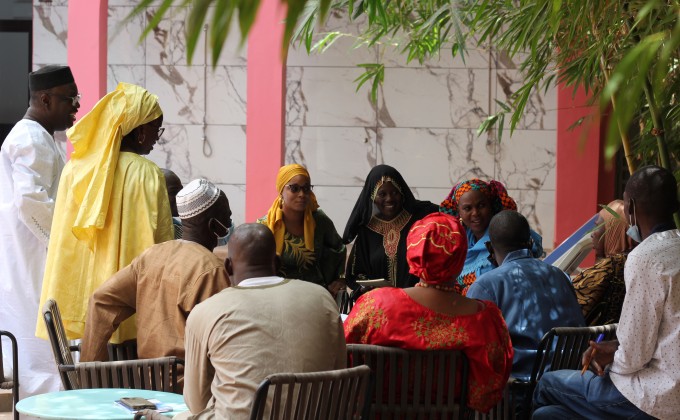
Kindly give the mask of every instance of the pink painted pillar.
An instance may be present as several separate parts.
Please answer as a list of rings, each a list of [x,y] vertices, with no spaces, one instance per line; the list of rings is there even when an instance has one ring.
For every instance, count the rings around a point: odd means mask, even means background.
[[[285,131],[284,124],[285,112],[286,76],[285,57],[281,49],[284,30],[285,6],[278,0],[262,0],[256,19],[248,38],[246,137],[247,141],[246,152],[246,222],[252,222],[264,215],[275,197],[275,182],[277,173],[284,160],[284,145]]]
[[[91,110],[98,100],[106,94],[107,78],[107,42],[108,0],[69,0],[68,9],[67,61],[73,72],[79,91],[82,95],[81,106],[76,118],[81,117]],[[72,148],[69,142],[68,149],[69,157]]]

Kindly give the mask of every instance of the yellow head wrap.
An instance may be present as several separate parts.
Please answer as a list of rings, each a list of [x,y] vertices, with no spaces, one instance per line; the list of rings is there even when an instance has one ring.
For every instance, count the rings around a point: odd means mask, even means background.
[[[277,176],[276,187],[278,194],[267,214],[267,219],[266,223],[274,235],[276,242],[276,248],[277,254],[281,254],[283,247],[285,228],[283,221],[283,216],[281,195],[286,184],[295,176],[302,175],[308,178],[311,184],[311,178],[306,168],[298,164],[290,164],[280,168]],[[304,234],[305,246],[309,251],[314,251],[314,236],[315,222],[311,213],[319,208],[314,192],[310,191],[310,195],[304,215]]]
[[[126,83],[119,83],[116,90],[105,95],[94,107],[66,133],[74,147],[71,157],[73,180],[71,187],[80,206],[72,230],[75,236],[80,240],[87,241],[91,248],[98,229],[102,229],[105,223],[113,180],[120,150],[122,138],[137,127],[159,118],[163,114],[156,96],[138,86]]]

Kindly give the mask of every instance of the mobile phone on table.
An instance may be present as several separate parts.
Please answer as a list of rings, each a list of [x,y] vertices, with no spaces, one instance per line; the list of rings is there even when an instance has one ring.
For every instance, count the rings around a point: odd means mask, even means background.
[[[124,406],[132,410],[156,409],[156,405],[146,399],[137,397],[124,397],[119,400]]]

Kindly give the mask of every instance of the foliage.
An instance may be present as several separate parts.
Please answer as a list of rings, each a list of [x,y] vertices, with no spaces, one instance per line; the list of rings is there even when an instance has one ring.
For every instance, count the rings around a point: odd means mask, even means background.
[[[348,36],[354,37],[358,46],[388,45],[397,49],[408,62],[415,60],[423,63],[441,53],[466,56],[466,45],[499,50],[520,61],[525,83],[513,95],[508,104],[499,103],[501,112],[491,116],[480,127],[481,131],[497,126],[502,130],[508,114],[511,132],[515,129],[533,92],[547,89],[559,81],[576,88],[584,87],[609,122],[606,156],[611,158],[623,142],[631,170],[639,163],[662,163],[668,167],[680,158],[680,141],[675,140],[680,133],[680,107],[677,96],[680,89],[680,0],[394,0],[281,0],[288,8],[283,49],[291,40],[304,46],[308,52],[324,51],[338,39]],[[186,31],[190,59],[212,6],[210,37],[213,64],[217,62],[233,16],[237,16],[242,37],[246,36],[252,25],[260,0],[162,0],[144,35],[154,27],[172,4],[192,7]],[[385,76],[383,63],[362,63],[365,72],[356,81],[359,87],[370,86],[373,100]],[[322,30],[329,14],[339,15],[360,24],[359,33],[351,34]],[[138,13],[151,4],[152,0],[142,0],[132,14]]]
[[[575,88],[584,87],[609,121],[606,156],[611,159],[623,142],[630,159],[630,170],[640,163],[662,163],[668,167],[680,157],[680,141],[667,142],[663,139],[676,139],[680,131],[680,108],[677,97],[680,80],[678,76],[680,34],[679,1],[645,0],[629,1],[575,0],[532,1],[528,0],[491,0],[469,1],[443,0],[410,1],[404,0],[385,2],[377,0],[334,0],[331,4],[331,13],[336,10],[349,11],[352,19],[364,19],[366,25],[356,36],[357,44],[372,45],[379,43],[391,45],[400,50],[406,61],[417,60],[422,63],[442,52],[465,57],[466,47],[491,48],[503,51],[511,58],[519,59],[525,82],[513,95],[509,104],[498,103],[501,112],[490,116],[480,127],[480,133],[496,125],[502,130],[508,113],[511,132],[516,128],[534,91],[548,89],[558,81]],[[329,35],[315,28],[320,9],[314,0],[310,0],[293,40],[314,51],[312,39]],[[331,40],[324,40],[324,48],[339,36],[335,33]],[[663,156],[668,150],[670,159]]]
[[[137,5],[127,18],[127,20],[142,13],[151,6],[158,7],[141,36],[141,39],[145,38],[160,22],[173,6],[189,7],[190,11],[186,26],[187,58],[190,64],[195,52],[198,41],[203,30],[204,25],[209,24],[209,41],[212,52],[212,61],[213,67],[217,63],[230,30],[232,22],[237,18],[242,41],[246,39],[251,29],[261,2],[257,0],[163,0],[156,6],[157,0],[139,0]],[[286,7],[287,15],[284,36],[284,51],[291,38],[297,22],[305,7],[307,0],[278,0]],[[331,0],[316,0],[316,15],[318,19],[323,20],[327,14]]]

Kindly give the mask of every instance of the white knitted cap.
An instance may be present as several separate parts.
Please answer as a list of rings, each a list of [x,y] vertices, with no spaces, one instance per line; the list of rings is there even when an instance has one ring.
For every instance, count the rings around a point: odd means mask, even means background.
[[[197,179],[192,181],[179,191],[176,197],[176,201],[179,217],[184,219],[193,217],[202,213],[219,199],[220,191],[213,183],[205,179]]]

